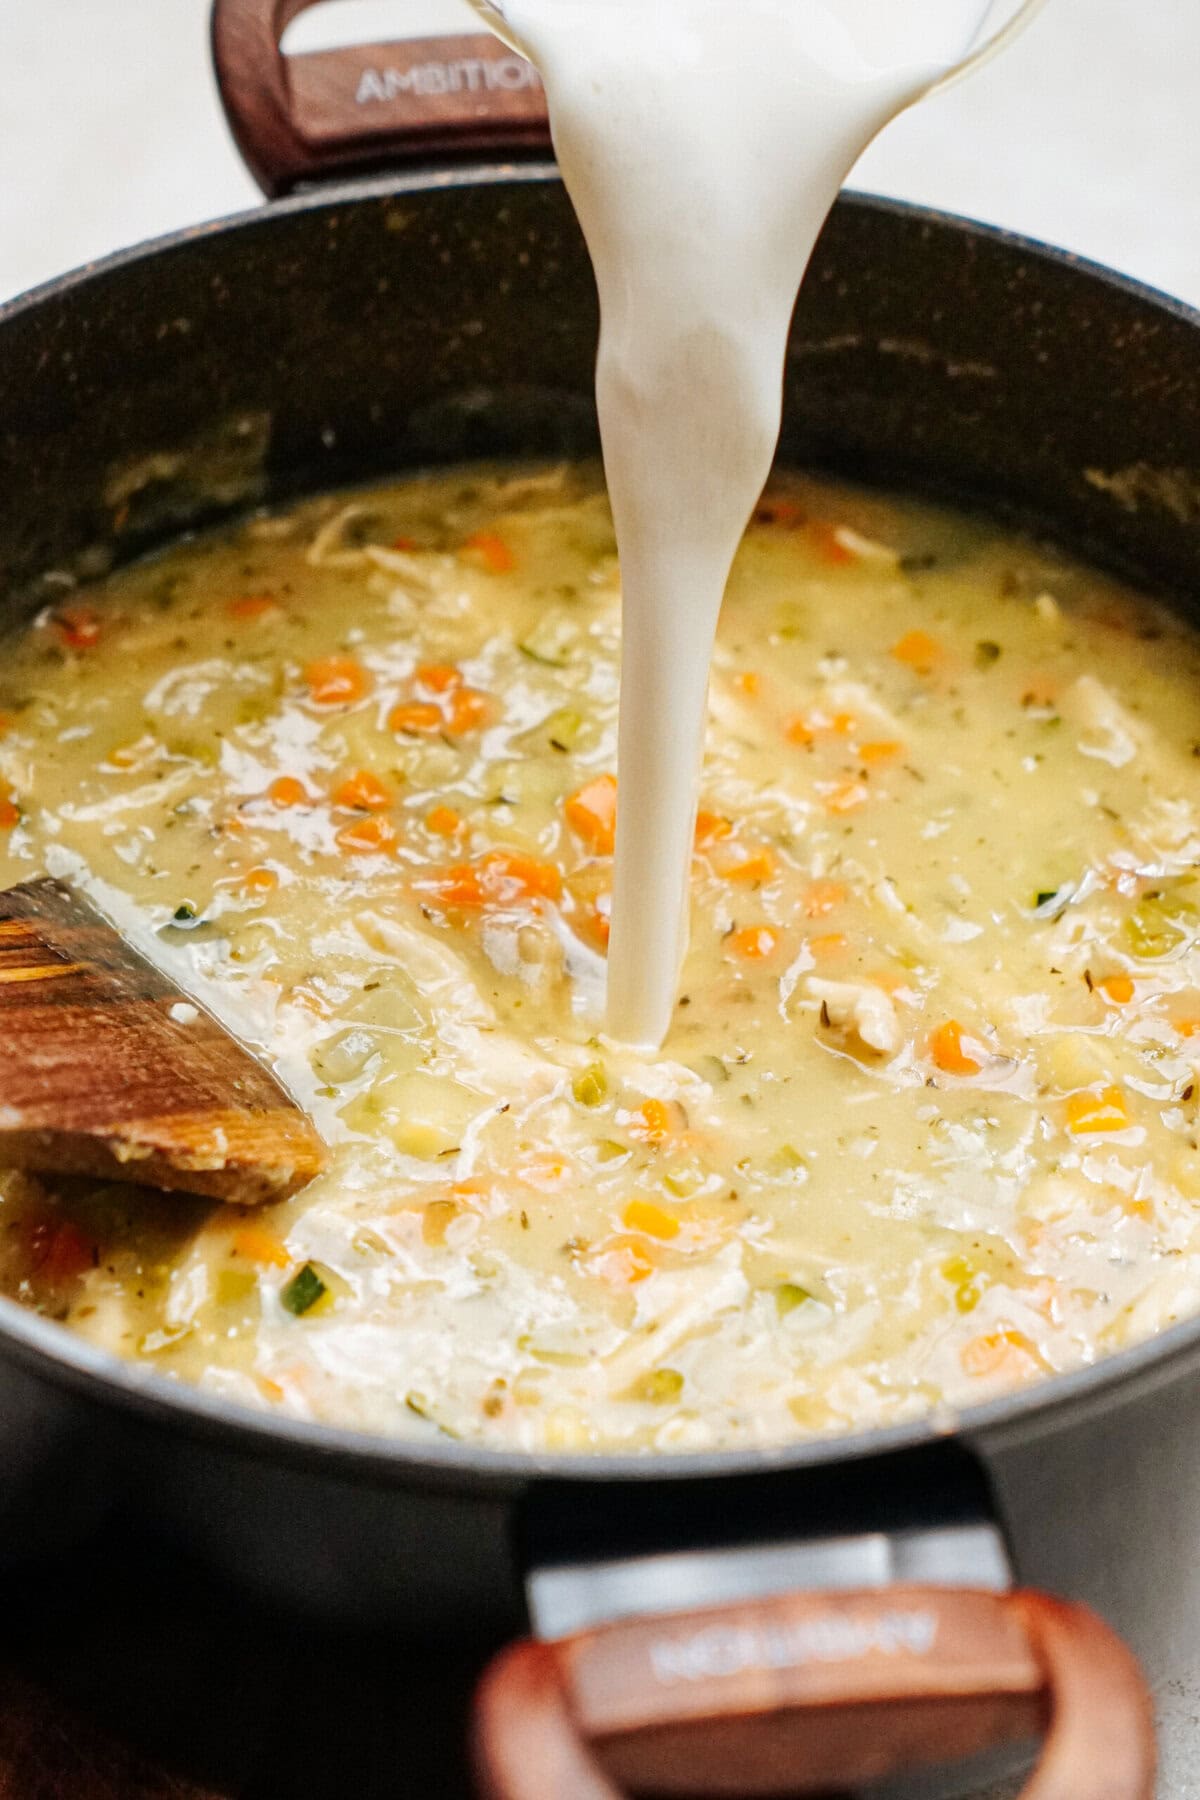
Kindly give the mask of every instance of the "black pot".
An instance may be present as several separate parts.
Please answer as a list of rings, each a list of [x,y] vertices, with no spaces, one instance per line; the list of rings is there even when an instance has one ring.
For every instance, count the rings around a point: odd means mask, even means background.
[[[554,1640],[621,1617],[804,1590],[794,1615],[774,1617],[773,1697],[792,1710],[825,1696],[843,1707],[888,1699],[889,1648],[823,1661],[805,1630],[846,1619],[844,1591],[913,1582],[941,1638],[918,1670],[923,1744],[939,1732],[947,1753],[1028,1730],[1054,1701],[1058,1750],[1078,1718],[1046,1672],[1060,1657],[1043,1617],[997,1600],[1016,1568],[1104,1606],[1159,1670],[1180,1621],[1171,1534],[1186,1515],[1200,1319],[1090,1368],[961,1415],[850,1439],[703,1456],[547,1458],[375,1440],[250,1412],[108,1358],[51,1323],[0,1300],[1,1553],[16,1559],[85,1529],[112,1510],[183,1539],[224,1568],[324,1615],[499,1637],[528,1620]],[[288,198],[260,213],[178,235],[70,276],[0,310],[0,564],[5,622],[15,624],[63,586],[236,509],[434,461],[594,451],[595,294],[585,247],[553,166],[545,162],[441,165]],[[800,300],[789,353],[782,461],[955,500],[1037,529],[1185,605],[1200,580],[1200,317],[1113,275],[1013,237],[892,204],[849,196],[834,209]],[[324,137],[289,114],[273,34],[299,4],[218,7],[219,49],[236,66],[235,127],[275,186],[321,162],[381,159],[389,142],[446,149],[461,101],[485,141],[516,131],[526,153],[546,138],[535,84],[445,86],[432,127],[411,70],[507,61],[490,40],[294,59],[293,92],[322,96]],[[701,1758],[651,1727],[703,1678],[711,1713],[745,1718],[764,1704],[761,1668],[669,1674],[647,1717],[630,1722],[629,1695],[574,1701],[621,1770],[669,1745],[671,1779],[729,1786],[728,1719]],[[840,1767],[862,1776],[914,1741],[908,1661],[886,1708]],[[1118,1746],[1056,1791],[1075,1800],[1149,1792]],[[562,1728],[562,1666],[505,1671],[529,1717]],[[773,1781],[798,1740],[818,1773],[811,1713],[798,1710],[762,1762]],[[384,121],[366,139],[342,121],[367,70],[378,77]],[[1070,1608],[1067,1618],[1097,1681],[1117,1652]],[[1149,1442],[1175,1457],[1175,1488],[1130,1480]],[[522,1788],[508,1770],[495,1793],[597,1793],[544,1774]],[[1126,1746],[1137,1740],[1137,1693],[1102,1707]],[[626,1629],[621,1653],[644,1695],[657,1667]],[[978,1589],[965,1625],[945,1612],[944,1588]],[[1014,1630],[1035,1668],[994,1673]],[[492,1723],[511,1727],[506,1687],[492,1694]],[[974,1692],[989,1695],[988,1728],[970,1711]],[[961,1624],[963,1663],[946,1660]]]

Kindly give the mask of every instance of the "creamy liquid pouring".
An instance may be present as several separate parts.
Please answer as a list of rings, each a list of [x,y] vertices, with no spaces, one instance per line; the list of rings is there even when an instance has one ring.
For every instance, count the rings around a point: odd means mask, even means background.
[[[783,363],[793,304],[821,226],[852,165],[883,126],[965,59],[992,8],[986,0],[500,0],[475,4],[539,68],[547,88],[558,160],[594,261],[602,309],[596,395],[624,584],[618,814],[606,1024],[613,1038],[653,1048],[667,1036],[687,941],[689,876],[711,657],[719,611],[734,554],[771,468],[781,423]]]

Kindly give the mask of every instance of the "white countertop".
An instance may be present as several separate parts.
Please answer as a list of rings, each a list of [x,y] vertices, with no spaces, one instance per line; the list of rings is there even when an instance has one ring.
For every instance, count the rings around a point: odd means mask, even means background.
[[[1200,304],[1200,4],[1195,0],[1052,0],[1019,45],[979,76],[900,120],[864,158],[854,184],[987,219],[1063,244]],[[118,246],[251,205],[258,199],[229,142],[212,84],[206,42],[208,0],[6,0],[0,7],[0,298]],[[464,0],[342,0],[298,25],[307,42],[373,38],[476,23]]]

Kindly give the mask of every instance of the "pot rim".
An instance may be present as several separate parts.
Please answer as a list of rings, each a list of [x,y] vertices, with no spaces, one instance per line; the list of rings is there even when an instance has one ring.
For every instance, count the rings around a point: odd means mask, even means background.
[[[59,1325],[0,1295],[0,1355],[59,1387],[138,1416],[153,1425],[185,1426],[195,1435],[252,1455],[269,1451],[280,1462],[318,1463],[329,1474],[382,1479],[396,1485],[506,1493],[542,1478],[575,1484],[748,1478],[770,1472],[795,1472],[930,1447],[954,1438],[973,1440],[1051,1428],[1064,1416],[1090,1411],[1148,1392],[1200,1360],[1200,1315],[1092,1364],[959,1412],[935,1411],[901,1424],[863,1432],[699,1453],[537,1453],[499,1450],[458,1440],[441,1443],[380,1436],[251,1409],[98,1349]],[[440,189],[557,182],[561,177],[552,161],[426,170],[324,186],[133,245],[56,277],[0,304],[0,326],[47,302],[69,298],[95,280],[232,232],[258,227],[275,218]],[[1078,274],[1200,331],[1200,309],[1086,257],[997,226],[900,200],[848,189],[837,204],[865,212],[885,213],[969,240],[989,241]]]

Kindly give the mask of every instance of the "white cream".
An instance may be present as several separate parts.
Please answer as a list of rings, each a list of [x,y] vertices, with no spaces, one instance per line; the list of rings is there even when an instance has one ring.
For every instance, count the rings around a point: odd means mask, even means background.
[[[597,374],[598,409],[621,560],[624,603],[618,818],[606,1023],[613,1037],[644,1046],[660,1045],[670,1025],[688,929],[687,894],[712,645],[730,565],[773,461],[781,420],[781,376],[793,304],[820,228],[850,168],[881,128],[964,60],[994,7],[985,0],[499,0],[475,3],[539,67],[548,92],[557,156],[595,263],[603,320]]]

